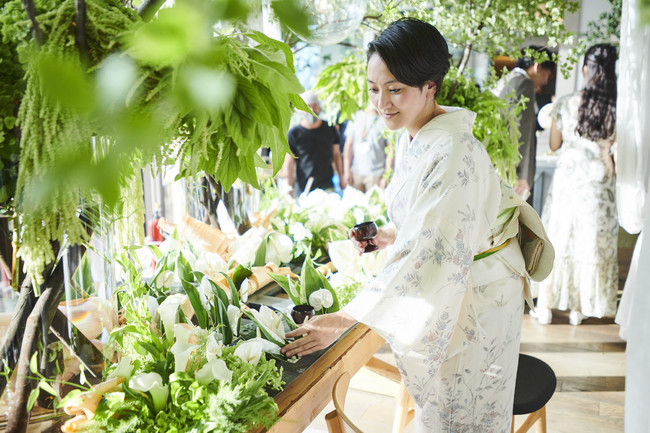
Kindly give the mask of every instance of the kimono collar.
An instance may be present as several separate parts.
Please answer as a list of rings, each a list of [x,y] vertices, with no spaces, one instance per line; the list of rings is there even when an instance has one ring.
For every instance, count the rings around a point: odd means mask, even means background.
[[[432,119],[421,128],[411,142],[413,144],[417,141],[429,141],[423,140],[424,136],[428,137],[431,132],[435,130],[441,132],[455,133],[462,132],[471,132],[476,117],[476,113],[460,107],[441,106],[445,113],[437,116]]]
[[[429,149],[437,144],[439,139],[453,134],[464,133],[471,133],[476,114],[464,108],[443,106],[445,113],[435,117],[427,123],[418,131],[413,139],[409,142],[408,131],[401,138],[400,160],[386,194],[387,202],[391,202],[404,185],[406,181],[414,172],[415,168]]]

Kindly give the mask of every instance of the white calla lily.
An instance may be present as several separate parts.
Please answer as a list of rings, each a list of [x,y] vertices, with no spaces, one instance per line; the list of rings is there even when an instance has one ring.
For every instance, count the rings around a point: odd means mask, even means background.
[[[225,261],[219,254],[212,252],[208,252],[205,251],[201,252],[194,265],[192,269],[194,270],[210,276],[214,278],[214,277],[218,276],[220,272],[226,272],[228,269],[227,263]]]
[[[327,227],[336,223],[327,213],[315,212],[309,214],[308,220],[306,224],[306,227],[313,232],[318,232]]]
[[[206,359],[209,361],[214,358],[221,356],[222,352],[223,342],[217,340],[214,335],[210,335],[207,340],[205,350],[206,355]]]
[[[328,246],[328,254],[334,267],[340,272],[349,275],[354,275],[362,271],[362,259],[351,240],[342,240],[338,241],[330,242]]]
[[[275,232],[269,235],[266,251],[265,262],[268,263],[273,263],[279,266],[283,263],[287,263],[291,261],[293,257],[292,253],[293,249],[293,240],[288,236],[281,233]]]
[[[240,285],[239,291],[239,295],[242,302],[245,303],[248,301],[248,295],[250,287],[250,282],[248,278],[245,278]]]
[[[147,309],[151,315],[152,319],[155,318],[156,313],[159,307],[158,302],[156,298],[148,294],[146,302],[147,304]]]
[[[263,347],[261,343],[255,339],[252,340],[244,341],[236,348],[234,354],[240,358],[243,361],[256,366],[263,352]]]
[[[314,307],[315,310],[320,310],[323,308],[328,308],[332,306],[334,301],[332,293],[326,289],[319,289],[311,294],[309,297],[309,304]]]
[[[369,206],[368,198],[365,193],[357,189],[349,187],[344,190],[343,195],[341,199],[341,207],[345,209],[346,211],[356,206],[363,208],[368,208]]]
[[[161,272],[156,278],[155,283],[158,288],[171,288],[176,278],[176,276],[174,272],[167,270]]]
[[[132,374],[133,371],[132,360],[129,356],[123,356],[118,363],[115,369],[108,375],[106,379],[112,379],[116,378],[121,377],[128,380]]]
[[[298,201],[299,206],[305,209],[318,208],[322,208],[325,203],[328,203],[329,199],[329,194],[321,189],[315,189],[306,194],[304,192],[299,196]],[[337,199],[338,201],[338,194]]]
[[[252,263],[255,259],[256,254],[259,247],[267,233],[267,230],[263,227],[256,227],[250,229],[241,236],[233,241],[230,248],[234,251],[232,258],[237,262],[244,265]]]
[[[233,372],[229,370],[225,362],[221,359],[217,358],[213,358],[206,363],[200,370],[196,372],[195,377],[198,382],[203,385],[206,385],[215,380],[223,381],[229,383],[232,381],[232,376]]]
[[[227,310],[227,314],[234,336],[238,335],[238,323],[240,316],[241,318],[242,313],[240,309],[233,305],[228,305]]]
[[[173,354],[175,359],[175,372],[182,372],[186,371],[188,362],[191,355],[199,346],[198,341],[194,332],[194,326],[187,324],[174,324],[174,332],[176,337],[176,341],[170,350]]]
[[[364,210],[358,207],[353,208],[353,215],[356,223],[359,224],[365,221],[365,215]]]
[[[202,304],[206,310],[210,309],[209,303],[211,303],[214,299],[215,294],[212,288],[212,284],[210,278],[204,275],[199,285],[198,290],[201,300]]]
[[[152,372],[150,373],[141,373],[131,378],[129,382],[129,387],[135,390],[145,393],[149,393],[153,401],[155,410],[158,411],[162,410],[166,406],[169,393],[169,389],[167,385],[163,385],[162,377],[158,373]]]
[[[282,319],[282,315],[276,312],[263,304],[258,311],[253,309],[250,310],[253,315],[265,329],[268,332],[279,342],[285,344],[284,329],[284,325]]]
[[[165,335],[169,342],[173,341],[174,335],[174,325],[176,321],[178,307],[180,306],[183,312],[189,320],[193,316],[194,311],[187,295],[181,294],[175,294],[169,296],[162,302],[158,308],[158,314],[160,317],[163,324]]]

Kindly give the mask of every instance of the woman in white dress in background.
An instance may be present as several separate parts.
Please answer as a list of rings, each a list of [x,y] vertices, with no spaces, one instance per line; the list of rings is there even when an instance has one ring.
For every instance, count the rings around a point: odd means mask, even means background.
[[[554,174],[553,181],[543,212],[543,221],[556,252],[554,268],[548,278],[539,284],[536,315],[541,324],[551,323],[551,309],[570,310],[570,324],[577,325],[586,317],[615,316],[619,276],[617,256],[618,228],[615,195],[615,172],[611,149],[615,139],[616,105],[617,92],[615,67],[617,58],[617,49],[609,44],[599,44],[589,48],[585,55],[583,70],[585,85],[581,91],[560,98],[554,103],[550,139],[550,150],[562,149]]]
[[[437,105],[436,98],[449,67],[449,52],[444,38],[432,25],[413,19],[403,19],[393,23],[368,45],[367,79],[370,98],[390,130],[406,129],[399,146],[403,155],[385,194],[392,225],[380,227],[377,237],[370,242],[382,249],[392,244],[384,271],[340,312],[314,317],[286,337],[300,337],[282,349],[286,355],[305,355],[329,346],[347,329],[357,322],[365,323],[389,342],[407,389],[416,405],[415,432],[510,432],[526,279],[525,263],[517,239],[519,212],[534,212],[509,186],[505,186],[494,169],[484,147],[471,133],[475,114],[464,109]],[[361,252],[367,243],[354,241]]]

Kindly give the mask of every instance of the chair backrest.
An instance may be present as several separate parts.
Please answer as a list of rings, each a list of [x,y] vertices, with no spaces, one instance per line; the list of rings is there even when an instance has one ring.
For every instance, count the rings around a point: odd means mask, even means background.
[[[345,400],[351,377],[349,373],[343,372],[337,379],[332,390],[332,398],[335,409],[335,411],[329,413],[326,418],[330,432],[341,432],[352,431],[356,433],[364,433],[345,415],[344,410]]]

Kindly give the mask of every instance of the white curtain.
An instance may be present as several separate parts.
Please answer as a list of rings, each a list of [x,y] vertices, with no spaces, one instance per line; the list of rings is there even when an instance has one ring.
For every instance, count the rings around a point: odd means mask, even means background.
[[[619,220],[623,228],[632,233],[638,233],[644,228],[650,234],[650,212],[644,212],[645,204],[650,202],[650,174],[648,169],[650,165],[650,26],[641,24],[639,20],[640,0],[623,0],[623,9],[621,25],[621,45],[619,65],[617,114],[618,148],[617,197]],[[622,304],[628,306],[617,317],[617,321],[627,328],[627,350],[625,428],[626,433],[650,433],[650,353],[650,255],[650,236],[644,236],[633,257],[635,273],[629,275],[623,296],[627,298]]]

